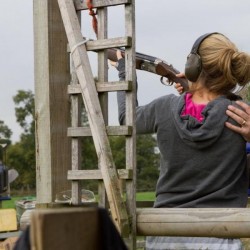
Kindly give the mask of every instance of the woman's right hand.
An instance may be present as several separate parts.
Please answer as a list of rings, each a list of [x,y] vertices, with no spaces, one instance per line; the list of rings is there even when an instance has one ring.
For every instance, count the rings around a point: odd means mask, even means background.
[[[181,94],[185,91],[184,90],[181,84],[179,83],[175,83],[174,88],[175,86],[175,89],[179,92],[177,93]],[[185,74],[184,73],[180,73],[175,75],[177,76],[175,77],[184,78],[185,78]]]

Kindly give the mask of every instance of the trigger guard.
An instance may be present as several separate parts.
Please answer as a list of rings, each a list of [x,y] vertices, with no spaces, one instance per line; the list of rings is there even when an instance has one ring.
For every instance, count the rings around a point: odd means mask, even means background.
[[[168,78],[161,76],[160,80],[162,84],[168,86],[172,86],[173,84],[173,82],[170,82]]]

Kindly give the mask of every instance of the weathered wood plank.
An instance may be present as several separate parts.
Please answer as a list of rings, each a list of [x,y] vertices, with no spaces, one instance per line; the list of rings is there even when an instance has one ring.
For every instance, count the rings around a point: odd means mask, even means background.
[[[136,76],[135,53],[135,45],[136,41],[135,26],[135,0],[132,0],[130,4],[125,5],[125,36],[132,37],[132,42],[131,47],[126,49],[125,53],[126,63],[126,81],[132,81],[132,91],[126,93],[126,124],[135,128],[135,114],[136,92]],[[126,181],[126,194],[128,198],[126,201],[128,210],[128,214],[132,216],[131,223],[131,233],[132,239],[129,248],[134,249],[136,248],[136,129],[134,129],[132,135],[126,137],[126,169],[133,169],[133,178]]]
[[[131,0],[93,0],[92,3],[93,7],[95,8],[111,6],[120,5],[124,4],[131,3]],[[86,3],[86,1],[80,0],[74,0],[74,3],[76,10],[84,10],[88,9]]]
[[[107,126],[107,134],[110,136],[117,136],[122,135],[127,136],[132,134],[133,128],[130,126]],[[91,129],[87,127],[82,127],[74,128],[76,127],[72,127],[68,128],[68,132],[67,135],[70,137],[85,137],[92,136]]]
[[[132,82],[130,81],[124,82],[111,82],[101,83],[97,82],[96,85],[97,91],[100,92],[106,92],[123,91],[131,91],[132,89]]]
[[[98,52],[98,51],[107,49],[112,48],[126,47],[130,47],[132,43],[132,38],[130,37],[118,37],[116,38],[115,38],[92,40],[91,39],[86,41],[86,47],[87,51],[93,51]],[[67,46],[67,51],[70,52],[70,48],[68,47]],[[85,40],[88,38],[84,37],[82,38]]]
[[[101,41],[99,40],[105,41],[107,38],[108,31],[107,30],[107,7],[103,7],[98,9],[98,28],[97,41]],[[98,53],[98,81],[107,82],[108,80],[108,73],[107,56],[107,52],[103,50],[99,50]],[[103,92],[99,92],[98,95],[104,120],[106,126],[108,123],[108,93]],[[98,194],[100,198],[98,202],[99,202],[99,206],[103,207],[108,208],[108,204],[105,187],[103,181],[98,182]],[[101,166],[99,162],[98,164],[98,168],[101,169]]]
[[[36,0],[34,3],[34,29],[35,73],[35,96],[36,142],[36,179],[37,187],[36,191],[37,203],[48,203],[53,201],[57,193],[70,188],[70,184],[67,180],[67,171],[71,165],[70,140],[66,134],[68,125],[70,121],[69,108],[69,104],[67,92],[67,86],[70,81],[70,73],[69,55],[67,52],[67,40],[57,1],[55,0]]]
[[[82,111],[81,106],[82,102],[79,95],[73,95],[69,98],[71,98],[71,124],[72,128],[76,128],[80,126],[81,120],[81,113]],[[71,139],[71,154],[72,170],[76,170],[80,169],[81,163],[81,142],[78,138],[74,137],[72,138]],[[81,203],[81,189],[79,181],[72,181],[71,186],[72,184],[72,203],[73,205],[77,205]],[[73,62],[71,60],[71,66],[72,70],[71,77],[71,85],[72,87],[79,86],[79,82],[77,76]],[[78,16],[79,22],[81,19],[81,14],[82,13],[78,12]]]
[[[95,51],[102,50],[110,48],[126,47],[131,46],[132,42],[132,38],[127,36],[128,37],[123,37],[106,39],[90,40],[86,43],[86,47],[88,51]]]
[[[133,169],[133,179],[126,181],[126,192],[128,199],[126,200],[127,204],[128,212],[132,217],[131,222],[131,234],[132,238],[130,248],[135,250],[136,246],[136,140],[135,111],[136,95],[136,91],[135,52],[135,36],[136,38],[135,29],[135,0],[132,0],[130,4],[125,5],[125,36],[132,37],[132,42],[131,47],[126,49],[125,53],[126,63],[126,81],[132,81],[132,91],[126,93],[126,125],[131,126],[134,128],[131,136],[126,136],[126,169]]]
[[[181,236],[204,237],[244,238],[250,238],[250,208],[171,208],[144,208],[142,209],[137,209],[137,235],[150,236],[148,235],[157,236]]]
[[[68,173],[68,180],[88,180],[86,179],[93,180],[101,180],[103,179],[102,174],[100,170],[96,169],[97,170],[69,170]],[[118,173],[119,179],[131,179],[133,174],[132,170],[122,169],[118,169]]]
[[[89,60],[84,42],[74,6],[72,0],[58,0],[59,5],[69,43],[71,50],[72,59],[75,65],[76,71],[82,90],[82,94],[86,110],[87,110],[90,126],[92,133],[95,146],[98,157],[105,186],[112,216],[114,221],[121,233],[127,234],[129,230],[128,217],[125,204],[124,204],[120,190],[117,172],[115,167],[109,142],[106,131],[106,128],[100,105],[98,98],[93,75],[91,69]]]
[[[125,81],[123,82],[102,82],[104,83],[98,82],[96,83],[96,87],[98,92],[107,92],[124,91],[131,91],[132,87],[132,83],[129,81]],[[68,94],[81,94],[81,88],[79,84],[75,85],[68,85]]]

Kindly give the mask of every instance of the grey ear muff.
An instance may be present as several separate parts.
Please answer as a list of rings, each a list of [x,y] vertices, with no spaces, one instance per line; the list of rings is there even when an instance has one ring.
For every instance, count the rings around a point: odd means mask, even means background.
[[[198,54],[190,53],[187,59],[187,61],[185,67],[185,75],[188,80],[192,82],[196,82],[200,74],[202,69],[202,65],[200,57]]]
[[[196,40],[188,57],[185,65],[185,75],[188,80],[192,82],[196,82],[202,70],[202,62],[200,57],[198,53],[198,50],[200,45],[204,39],[213,34],[219,34],[216,32],[212,32],[214,33],[208,33],[201,36]]]

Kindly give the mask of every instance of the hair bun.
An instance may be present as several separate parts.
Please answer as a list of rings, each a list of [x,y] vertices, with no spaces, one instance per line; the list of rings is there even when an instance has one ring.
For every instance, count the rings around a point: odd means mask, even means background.
[[[237,57],[236,53],[237,54],[238,53],[235,49],[228,47],[230,48],[221,49],[218,56],[218,65],[221,72],[223,72],[224,77],[228,80],[227,81],[233,84],[235,84],[237,83],[237,79],[232,69],[233,61],[238,61],[237,59],[233,59]]]
[[[250,80],[250,59],[249,55],[243,52],[236,51],[233,55],[232,57],[231,64],[232,74],[236,79],[236,80],[240,85],[244,85],[248,83]]]

